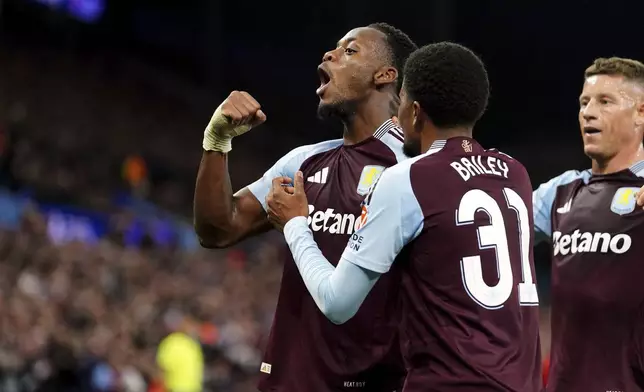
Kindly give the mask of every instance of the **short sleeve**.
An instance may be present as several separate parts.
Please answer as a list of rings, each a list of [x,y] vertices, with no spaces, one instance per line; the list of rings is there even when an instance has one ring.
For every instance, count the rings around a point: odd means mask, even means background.
[[[422,230],[424,220],[422,210],[416,198],[410,183],[409,165],[395,166],[385,171],[363,203],[360,227],[351,237],[341,258],[366,269],[383,274],[388,271],[402,248],[418,236]]]
[[[271,188],[273,179],[277,177],[284,176],[294,178],[295,174],[300,168],[303,162],[310,157],[319,153],[330,150],[339,146],[343,143],[341,139],[337,139],[319,143],[314,145],[308,145],[299,147],[294,149],[277,161],[271,168],[266,171],[262,177],[248,186],[249,190],[261,204],[265,211],[267,210],[266,202],[266,198]]]
[[[539,186],[533,193],[533,208],[535,232],[538,236],[550,238],[551,234],[551,211],[556,195],[557,187],[568,184],[576,180],[581,179],[587,182],[591,175],[589,170],[583,171],[569,170],[558,176]]]

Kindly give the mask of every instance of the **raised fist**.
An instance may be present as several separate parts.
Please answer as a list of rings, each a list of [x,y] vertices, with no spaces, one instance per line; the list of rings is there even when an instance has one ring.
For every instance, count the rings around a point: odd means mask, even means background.
[[[231,150],[231,141],[233,137],[238,136],[261,124],[266,121],[266,116],[261,109],[261,105],[247,92],[233,91],[216,110],[205,130],[203,146],[204,150],[227,152]]]
[[[252,128],[261,124],[266,121],[266,116],[261,109],[261,105],[247,92],[239,91],[233,91],[222,103],[213,116],[213,131],[223,136],[229,136],[234,137],[246,132]],[[218,113],[222,114],[220,118],[216,118]]]

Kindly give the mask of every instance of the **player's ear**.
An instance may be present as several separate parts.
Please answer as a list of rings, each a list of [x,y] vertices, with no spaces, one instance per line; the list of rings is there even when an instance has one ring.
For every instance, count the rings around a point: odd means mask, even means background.
[[[637,108],[636,112],[635,123],[636,127],[640,128],[644,127],[644,99],[640,99],[637,104]]]
[[[398,71],[393,67],[381,67],[374,75],[374,84],[379,87],[393,83],[395,83],[398,77]]]
[[[421,117],[422,113],[422,110],[419,103],[416,101],[412,102],[413,118],[412,125],[415,130],[421,128],[422,121]]]

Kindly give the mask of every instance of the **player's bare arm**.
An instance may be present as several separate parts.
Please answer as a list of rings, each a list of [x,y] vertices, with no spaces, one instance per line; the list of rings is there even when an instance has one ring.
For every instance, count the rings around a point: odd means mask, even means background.
[[[259,104],[249,93],[233,91],[229,96],[216,110],[204,133],[203,146],[204,150],[196,182],[194,200],[194,226],[202,246],[209,248],[221,248],[230,246],[253,234],[268,230],[270,227],[261,204],[246,187],[233,195],[227,162],[227,155],[230,151],[232,139],[263,123],[267,119]]]

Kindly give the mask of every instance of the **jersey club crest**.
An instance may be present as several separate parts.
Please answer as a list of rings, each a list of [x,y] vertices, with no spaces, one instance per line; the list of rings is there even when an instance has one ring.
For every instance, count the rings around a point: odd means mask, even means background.
[[[357,188],[357,193],[362,196],[366,196],[368,194],[371,187],[374,183],[376,183],[383,171],[384,171],[385,167],[381,166],[372,165],[368,165],[363,168]]]
[[[636,200],[635,195],[639,188],[633,187],[620,187],[616,192],[612,200],[611,207],[611,211],[619,215],[625,215],[633,212],[636,206]]]

